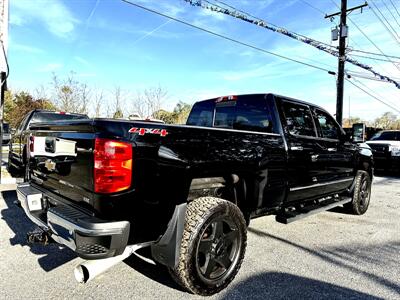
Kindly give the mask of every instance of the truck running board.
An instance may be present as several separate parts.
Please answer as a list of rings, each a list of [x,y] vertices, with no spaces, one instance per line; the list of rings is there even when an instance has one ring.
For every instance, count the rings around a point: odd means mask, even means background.
[[[293,207],[292,210],[286,210],[280,214],[276,215],[276,221],[280,223],[287,224],[318,213],[324,211],[331,209],[335,207],[343,205],[352,201],[352,198],[348,197],[343,197],[341,198],[333,198],[329,200],[322,201],[316,204],[308,206],[297,208]]]

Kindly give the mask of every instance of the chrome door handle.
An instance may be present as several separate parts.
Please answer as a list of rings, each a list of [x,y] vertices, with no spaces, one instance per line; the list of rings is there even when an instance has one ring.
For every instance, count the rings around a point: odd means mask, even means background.
[[[337,150],[337,148],[327,148],[327,151],[332,152],[336,152]]]
[[[297,151],[302,151],[305,149],[301,146],[292,146],[291,145],[290,150]]]

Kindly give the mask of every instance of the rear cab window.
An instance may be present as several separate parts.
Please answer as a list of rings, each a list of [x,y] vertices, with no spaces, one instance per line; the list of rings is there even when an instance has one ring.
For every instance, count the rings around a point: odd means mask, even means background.
[[[187,121],[187,125],[232,129],[257,132],[270,133],[276,133],[278,132],[266,99],[265,100],[265,95],[245,95],[237,97],[236,96],[224,97],[199,102],[195,104]]]

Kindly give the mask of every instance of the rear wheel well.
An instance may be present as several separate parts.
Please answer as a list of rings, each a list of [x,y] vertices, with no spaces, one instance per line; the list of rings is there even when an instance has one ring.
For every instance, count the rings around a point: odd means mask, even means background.
[[[231,174],[217,177],[193,178],[190,186],[188,198],[188,203],[200,197],[217,197],[228,201],[233,203],[238,206],[241,211],[246,219],[246,223],[249,224],[250,218],[250,209],[247,203],[246,198],[247,187],[244,179],[240,177],[236,174]]]

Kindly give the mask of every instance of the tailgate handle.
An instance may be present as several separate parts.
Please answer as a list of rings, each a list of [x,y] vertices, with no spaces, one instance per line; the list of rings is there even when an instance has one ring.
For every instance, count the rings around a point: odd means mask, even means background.
[[[45,142],[45,150],[46,152],[55,153],[55,139],[50,137],[46,137]]]

